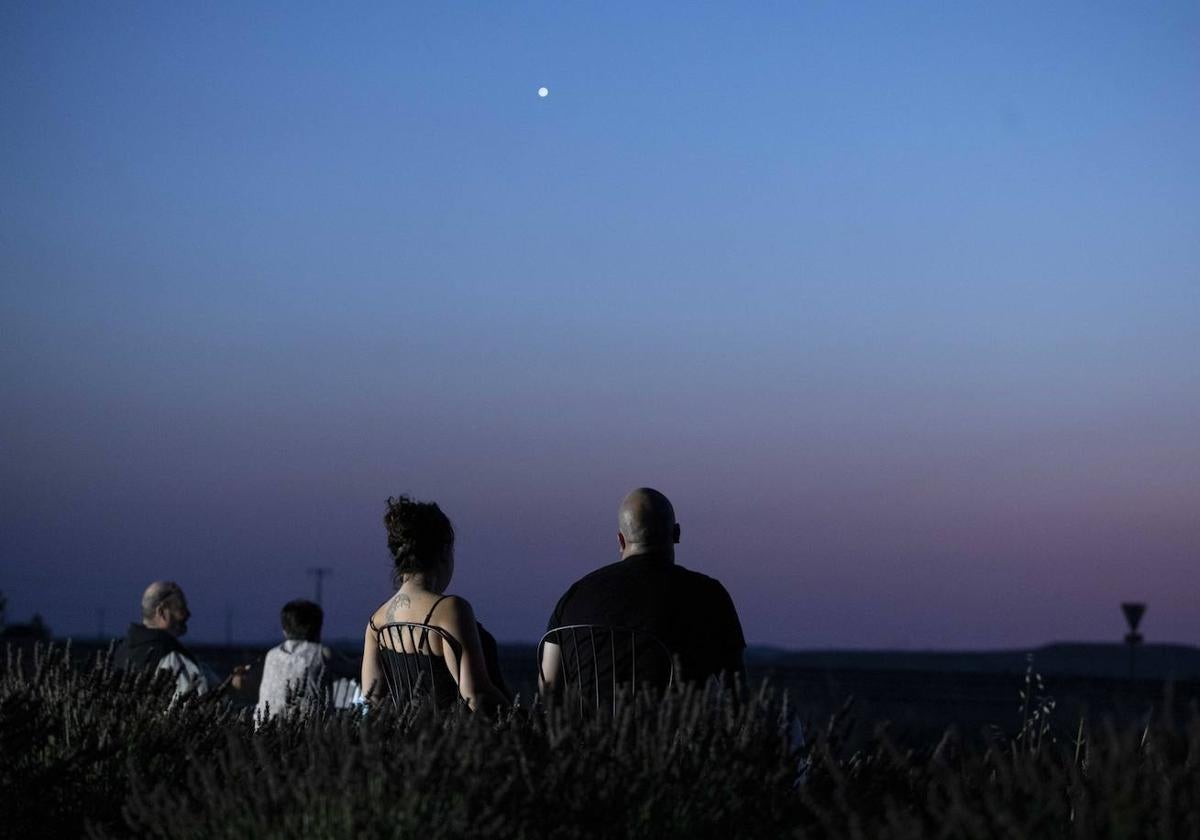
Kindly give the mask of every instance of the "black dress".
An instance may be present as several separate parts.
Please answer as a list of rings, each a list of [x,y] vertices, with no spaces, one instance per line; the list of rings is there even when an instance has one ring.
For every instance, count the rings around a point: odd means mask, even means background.
[[[402,627],[392,627],[388,632],[393,646],[379,645],[382,669],[392,698],[398,701],[429,698],[437,709],[445,709],[461,699],[458,683],[442,656],[434,655],[428,643],[429,630],[406,625]],[[510,695],[499,668],[497,645],[493,636],[477,622],[487,672],[490,680],[506,697]],[[442,637],[443,644],[449,643],[457,661],[461,663],[462,644],[448,635]],[[447,596],[443,595],[435,601],[421,624],[428,625],[435,609]],[[402,650],[405,639],[418,652],[409,652]],[[371,620],[370,627],[378,633],[380,629]]]

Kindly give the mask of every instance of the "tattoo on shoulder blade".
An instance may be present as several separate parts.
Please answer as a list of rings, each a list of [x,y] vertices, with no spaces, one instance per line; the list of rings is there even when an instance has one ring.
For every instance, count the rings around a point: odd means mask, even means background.
[[[410,608],[411,604],[411,600],[408,595],[401,593],[397,593],[393,598],[389,604],[387,614],[390,622],[395,620],[395,612],[397,608],[406,609]]]

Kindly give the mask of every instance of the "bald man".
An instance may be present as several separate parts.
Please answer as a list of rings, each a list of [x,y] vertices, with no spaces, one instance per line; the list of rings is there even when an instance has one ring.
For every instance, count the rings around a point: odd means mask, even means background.
[[[115,654],[115,664],[121,668],[135,670],[151,668],[168,670],[176,675],[177,683],[176,696],[189,691],[195,691],[202,694],[216,686],[216,680],[211,671],[199,664],[195,658],[179,640],[187,631],[187,622],[191,615],[186,598],[180,586],[172,581],[155,581],[148,586],[142,597],[141,607],[142,619],[140,623],[131,623],[123,640],[118,644]]]
[[[680,663],[677,678],[686,682],[702,682],[713,676],[743,674],[744,637],[735,607],[726,589],[716,580],[675,563],[675,545],[679,543],[681,531],[671,502],[659,491],[644,487],[631,491],[619,505],[617,542],[621,559],[588,574],[569,588],[559,601],[548,622],[547,632],[569,625],[601,625],[648,632],[663,642]],[[553,692],[562,670],[562,656],[586,658],[590,670],[590,638],[580,654],[564,634],[549,637],[542,652],[541,677],[543,692]],[[595,657],[602,685],[610,680],[612,652],[598,650]]]

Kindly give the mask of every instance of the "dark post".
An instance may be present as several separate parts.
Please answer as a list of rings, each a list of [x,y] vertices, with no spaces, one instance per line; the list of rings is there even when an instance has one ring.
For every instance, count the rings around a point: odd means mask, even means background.
[[[1130,630],[1125,637],[1125,641],[1129,649],[1129,676],[1132,680],[1135,675],[1135,662],[1136,648],[1143,640],[1143,636],[1136,631],[1146,609],[1146,604],[1139,602],[1123,602],[1121,607]]]
[[[319,607],[322,605],[323,578],[332,574],[332,569],[325,567],[312,567],[307,570],[308,574],[315,576],[315,600]]]

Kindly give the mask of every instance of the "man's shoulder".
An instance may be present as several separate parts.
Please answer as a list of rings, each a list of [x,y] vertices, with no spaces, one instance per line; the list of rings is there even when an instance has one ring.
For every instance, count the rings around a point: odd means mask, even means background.
[[[269,649],[268,653],[277,652],[284,654],[318,652],[326,647],[323,643],[319,642],[302,639],[285,639],[284,641]]]
[[[550,617],[548,628],[562,625],[566,621],[564,614],[568,611],[575,610],[580,601],[586,602],[612,588],[619,577],[621,562],[608,564],[588,572],[571,584],[560,597]]]
[[[137,623],[130,625],[125,636],[116,647],[116,660],[118,667],[154,667],[169,654],[176,653],[190,658],[188,651],[176,637],[164,630],[156,628],[149,628]]]
[[[686,567],[677,563],[674,567],[676,576],[685,581],[690,586],[716,594],[727,594],[725,587],[717,578]]]
[[[574,591],[585,590],[595,586],[607,586],[627,580],[631,582],[640,580],[647,573],[657,576],[664,570],[679,584],[693,589],[714,593],[726,593],[725,587],[716,578],[675,563],[664,566],[639,565],[638,559],[624,560],[611,563],[593,570],[581,577],[568,589],[568,593]]]
[[[161,670],[169,670],[175,672],[184,672],[188,673],[199,672],[200,668],[196,660],[185,650],[181,648],[168,652],[159,659],[156,667]]]
[[[333,656],[331,649],[319,642],[289,639],[268,650],[265,657],[264,668],[294,668],[300,666],[310,667],[321,664]]]
[[[624,576],[628,569],[622,561],[617,561],[592,570],[578,579],[570,588],[575,589],[589,586],[598,583],[603,583]]]

